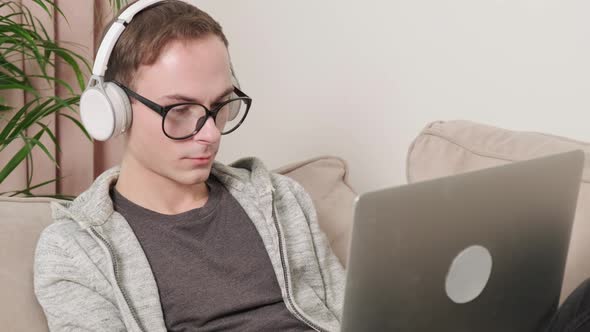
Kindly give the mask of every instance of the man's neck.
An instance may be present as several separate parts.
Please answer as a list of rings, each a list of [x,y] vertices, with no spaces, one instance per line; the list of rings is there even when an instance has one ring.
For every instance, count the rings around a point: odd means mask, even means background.
[[[135,160],[125,159],[121,164],[120,174],[117,182],[115,188],[120,194],[130,201],[147,209],[163,214],[172,215],[181,213],[204,206],[207,201],[209,192],[206,183],[201,183],[189,185],[183,185],[173,181],[173,180],[162,176],[138,164]]]

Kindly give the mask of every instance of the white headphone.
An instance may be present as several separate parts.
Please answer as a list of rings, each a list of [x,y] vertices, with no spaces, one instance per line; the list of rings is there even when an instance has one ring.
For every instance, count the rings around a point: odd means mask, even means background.
[[[105,141],[126,131],[132,123],[132,112],[130,100],[121,87],[111,82],[104,82],[104,76],[113,48],[124,30],[136,14],[147,8],[165,0],[139,0],[122,12],[106,33],[99,47],[95,60],[90,80],[80,99],[80,111],[81,121],[91,137],[97,140]],[[232,67],[232,79],[237,83]],[[193,5],[187,0],[182,1]]]

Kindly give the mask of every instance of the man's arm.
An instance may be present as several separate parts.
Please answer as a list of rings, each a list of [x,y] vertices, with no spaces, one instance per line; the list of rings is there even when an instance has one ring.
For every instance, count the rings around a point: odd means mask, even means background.
[[[38,242],[35,254],[34,277],[34,287],[37,298],[43,309],[51,331],[127,331],[114,299],[108,299],[105,293],[110,286],[105,276],[96,273],[96,268],[85,252],[81,250],[76,255],[72,254],[73,240],[68,241],[55,230],[60,226],[55,224],[44,230]]]
[[[345,279],[345,272],[339,260],[332,250],[326,236],[319,225],[315,208],[309,195],[300,184],[293,180],[288,178],[291,189],[303,211],[308,222],[315,252],[320,268],[326,292],[326,305],[332,311],[339,321],[341,321],[342,315],[342,308],[344,299]]]

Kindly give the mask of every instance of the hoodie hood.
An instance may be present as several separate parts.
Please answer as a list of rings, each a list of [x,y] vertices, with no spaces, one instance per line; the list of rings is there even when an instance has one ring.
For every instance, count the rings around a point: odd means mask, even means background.
[[[73,201],[51,202],[53,220],[59,220],[67,216],[74,220],[85,230],[89,227],[102,225],[110,218],[114,211],[113,204],[109,193],[110,189],[118,180],[120,173],[120,166],[115,166],[102,173],[87,190],[82,193]],[[248,157],[236,161],[228,166],[216,161],[214,163],[211,170],[211,174],[218,178],[230,192],[238,192],[254,197],[266,196],[272,192],[273,188],[269,172],[264,165],[258,158]]]

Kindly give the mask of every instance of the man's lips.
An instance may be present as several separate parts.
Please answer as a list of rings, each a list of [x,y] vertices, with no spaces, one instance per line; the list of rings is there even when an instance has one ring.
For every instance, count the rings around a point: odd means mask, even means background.
[[[192,164],[193,165],[208,165],[210,162],[212,158],[212,156],[202,156],[200,157],[188,157],[182,158],[182,160],[186,160]]]
[[[212,154],[201,155],[195,154],[196,155],[191,155],[182,157],[181,159],[212,159],[210,158],[214,155]]]
[[[205,156],[201,157],[186,157],[182,159],[211,159],[211,156]]]

